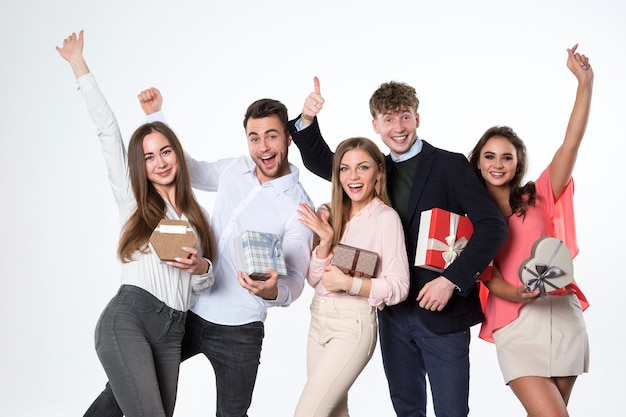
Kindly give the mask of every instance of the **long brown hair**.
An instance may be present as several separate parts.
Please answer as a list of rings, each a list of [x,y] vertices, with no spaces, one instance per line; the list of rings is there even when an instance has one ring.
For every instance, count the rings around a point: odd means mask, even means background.
[[[207,218],[192,191],[189,174],[182,146],[172,129],[162,122],[153,122],[142,125],[133,134],[128,145],[128,160],[131,186],[138,207],[130,216],[123,227],[118,246],[118,257],[124,263],[132,261],[134,252],[139,251],[145,254],[148,250],[148,241],[151,234],[161,219],[165,218],[166,206],[164,199],[157,191],[152,183],[147,179],[143,148],[143,139],[150,133],[158,132],[164,135],[167,139],[177,157],[179,168],[175,180],[175,206],[185,214],[196,231],[202,250],[202,255],[209,259],[213,259],[215,255],[215,239]]]
[[[526,172],[528,164],[528,158],[525,144],[512,128],[505,126],[493,126],[486,131],[479,140],[469,155],[469,161],[474,172],[483,185],[486,185],[485,181],[478,168],[480,156],[482,149],[490,138],[497,136],[505,138],[513,145],[516,150],[518,163],[516,169],[516,173],[514,177],[510,182],[510,192],[509,203],[513,213],[523,216],[525,216],[528,206],[535,206],[537,197],[534,181],[530,181],[522,186],[522,180]]]
[[[378,197],[381,201],[390,206],[390,202],[387,191],[386,182],[386,172],[384,155],[373,141],[367,138],[361,137],[354,137],[342,141],[338,146],[333,157],[331,186],[332,188],[331,201],[329,209],[330,215],[328,220],[334,232],[332,247],[336,246],[341,238],[345,229],[345,226],[349,218],[352,202],[343,189],[339,179],[341,163],[343,156],[349,151],[355,149],[362,149],[373,158],[376,166],[375,169],[379,170],[381,178],[376,185],[374,196]]]

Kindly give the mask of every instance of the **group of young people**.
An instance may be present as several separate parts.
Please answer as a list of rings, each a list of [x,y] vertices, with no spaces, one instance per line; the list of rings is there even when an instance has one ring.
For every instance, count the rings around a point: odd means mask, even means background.
[[[482,322],[480,337],[495,343],[504,379],[531,416],[567,416],[567,405],[576,377],[588,370],[589,348],[582,311],[589,305],[575,282],[544,296],[520,283],[517,270],[538,237],[559,237],[576,256],[572,173],[589,116],[594,74],[587,57],[577,52],[577,45],[567,51],[567,66],[578,81],[575,101],[563,142],[537,181],[522,183],[527,168],[526,146],[510,127],[498,126],[488,129],[468,156],[437,148],[417,135],[420,120],[416,90],[409,85],[393,81],[382,84],[373,94],[369,102],[373,128],[390,151],[386,157],[372,140],[358,136],[341,141],[334,152],[323,139],[317,116],[325,103],[317,77],[298,118],[290,121],[284,104],[272,99],[257,100],[248,107],[243,122],[250,155],[210,162],[198,161],[186,153],[164,119],[161,94],[155,87],[142,91],[138,98],[148,120],[133,133],[127,150],[114,115],[85,62],[83,32],[71,34],[57,50],[71,66],[98,133],[123,224],[118,253],[122,266],[121,288],[99,318],[94,343],[109,382],[85,416],[173,416],[180,362],[202,352],[210,361],[215,372],[218,417],[243,417],[250,407],[261,351],[267,307],[289,305],[299,297],[307,280],[314,290],[307,346],[307,379],[293,416],[348,416],[348,391],[371,358],[378,338],[393,407],[398,416],[426,416],[427,386],[429,382],[436,416],[468,416],[470,327]],[[475,229],[460,256],[441,272],[413,266],[421,213],[436,207],[468,217]],[[237,267],[233,238],[247,229],[280,235],[288,272],[285,277],[270,269],[267,281],[255,281]],[[162,264],[148,246],[148,238],[161,219],[186,219],[198,237],[198,246],[184,249],[190,256]],[[341,243],[377,253],[379,258],[373,278],[350,276],[333,264],[334,249]],[[316,208],[298,180],[298,168],[288,161],[288,149],[293,139],[308,170],[331,182],[329,201]],[[217,193],[211,217],[198,205],[191,188]],[[483,306],[478,295],[482,284],[490,290]],[[480,276],[491,263],[489,280]]]

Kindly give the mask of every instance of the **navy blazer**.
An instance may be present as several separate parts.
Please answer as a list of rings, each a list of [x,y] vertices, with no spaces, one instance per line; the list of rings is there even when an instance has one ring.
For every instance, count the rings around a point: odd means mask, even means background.
[[[421,156],[414,175],[409,199],[408,222],[404,224],[405,237],[411,277],[411,288],[407,300],[395,306],[387,306],[382,312],[388,309],[408,309],[419,317],[428,328],[435,332],[444,333],[463,330],[484,320],[478,294],[477,279],[499,250],[506,238],[508,229],[505,220],[484,187],[477,178],[464,155],[439,149],[424,141]],[[434,208],[439,208],[455,213],[468,216],[474,228],[474,232],[460,256],[441,273],[413,266],[414,262],[421,212]],[[312,125],[300,131],[295,128],[295,121],[291,121],[289,128],[294,142],[300,150],[305,167],[315,174],[327,180],[331,179],[333,154],[321,135],[316,117]],[[420,308],[416,300],[418,292],[424,284],[442,275],[455,284],[457,289],[443,311],[431,311]],[[387,155],[386,166],[389,174],[394,170],[394,164]],[[394,176],[388,175],[388,181]]]

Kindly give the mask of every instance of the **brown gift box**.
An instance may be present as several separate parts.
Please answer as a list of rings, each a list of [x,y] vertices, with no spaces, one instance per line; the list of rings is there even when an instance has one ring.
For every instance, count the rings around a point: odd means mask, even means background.
[[[336,266],[346,274],[355,277],[375,278],[375,273],[378,261],[378,254],[374,252],[365,250],[342,244],[338,244],[334,249],[334,254],[332,264]]]
[[[184,220],[178,220],[162,219],[157,227],[153,232],[149,240],[152,247],[161,261],[175,261],[175,258],[187,258],[190,254],[181,248],[184,247],[194,247],[197,241],[197,239],[188,222]]]

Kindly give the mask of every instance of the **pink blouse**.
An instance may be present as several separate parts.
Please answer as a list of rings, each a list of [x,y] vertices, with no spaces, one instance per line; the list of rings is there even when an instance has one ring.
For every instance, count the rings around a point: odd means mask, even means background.
[[[539,238],[547,236],[561,239],[568,247],[573,257],[579,253],[576,238],[573,204],[574,183],[571,179],[560,198],[555,203],[553,195],[548,166],[543,172],[535,183],[538,197],[536,205],[528,208],[525,218],[516,214],[509,217],[509,233],[506,241],[494,260],[495,265],[501,273],[505,281],[517,287],[522,284],[518,275],[519,266],[530,256],[533,243]],[[485,318],[480,330],[479,337],[493,343],[493,332],[505,326],[517,318],[523,303],[508,301],[488,293],[484,310]],[[586,298],[574,282],[563,289],[553,292],[557,294],[574,293],[578,296],[583,310],[589,306]]]
[[[375,252],[379,254],[379,261],[376,270],[375,278],[373,278],[369,298],[370,305],[383,309],[385,305],[393,305],[405,300],[408,295],[409,285],[409,269],[403,229],[400,219],[396,211],[383,203],[380,199],[375,198],[347,222],[340,243]],[[329,297],[352,297],[345,292],[330,292],[322,285],[321,278],[325,268],[332,263],[332,253],[325,259],[317,258],[317,246],[313,252],[306,281],[315,289],[317,295]]]

